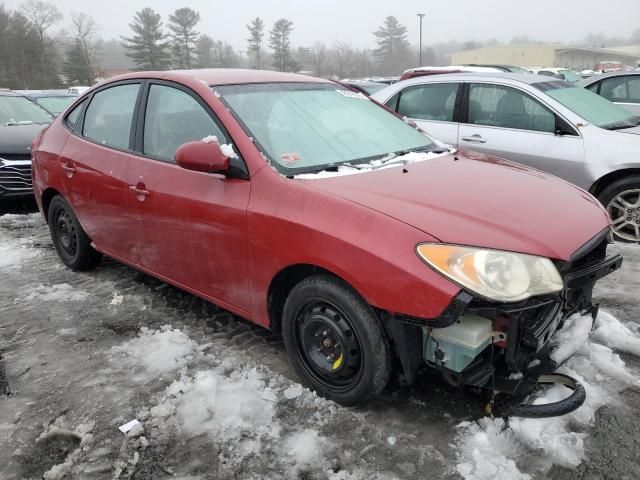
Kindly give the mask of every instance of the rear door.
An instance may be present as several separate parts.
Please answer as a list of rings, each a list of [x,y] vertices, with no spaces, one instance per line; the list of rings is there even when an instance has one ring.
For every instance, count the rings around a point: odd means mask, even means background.
[[[129,259],[126,246],[130,239],[130,220],[126,213],[128,160],[132,157],[133,141],[132,124],[141,93],[141,81],[132,81],[109,85],[95,92],[71,111],[64,119],[65,124],[72,132],[65,145],[59,162],[66,196],[88,235],[98,247],[110,253]]]
[[[456,105],[461,83],[431,83],[409,86],[399,92],[393,99],[394,105],[388,105],[402,115],[416,122],[423,130],[436,139],[452,145],[457,145],[458,139],[458,130],[459,126],[455,118]]]
[[[562,128],[562,134],[556,134],[557,127],[563,123],[552,110],[524,91],[513,87],[486,83],[472,83],[468,85],[467,108],[459,130],[459,142],[460,147],[493,155],[525,164],[564,178],[574,183],[579,183],[585,175],[583,139],[569,124]]]
[[[178,84],[160,81],[150,81],[146,87],[138,121],[138,132],[136,143],[138,154],[130,163],[127,181],[127,201],[138,236],[134,254],[137,262],[146,268],[186,287],[243,310],[249,310],[249,295],[246,226],[246,211],[249,199],[250,187],[248,179],[186,170],[177,165],[174,158],[177,148],[184,143],[215,135],[220,144],[231,143],[231,139],[206,103],[192,91]],[[238,158],[231,161],[241,172],[245,164]]]

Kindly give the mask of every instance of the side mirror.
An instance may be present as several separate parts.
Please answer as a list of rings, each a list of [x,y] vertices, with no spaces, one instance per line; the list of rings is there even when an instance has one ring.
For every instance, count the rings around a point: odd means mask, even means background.
[[[202,172],[213,173],[223,173],[229,171],[230,159],[222,151],[220,145],[216,142],[192,141],[181,145],[176,151],[175,158],[178,165],[184,169]]]

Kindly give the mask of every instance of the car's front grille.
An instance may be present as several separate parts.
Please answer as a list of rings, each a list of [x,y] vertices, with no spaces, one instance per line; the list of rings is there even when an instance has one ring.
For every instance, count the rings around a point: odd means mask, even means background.
[[[3,190],[9,193],[30,191],[32,189],[31,164],[22,164],[14,165],[0,165],[0,190]]]
[[[0,153],[0,157],[1,159],[10,160],[27,161],[31,160],[31,153],[24,153],[12,154]]]

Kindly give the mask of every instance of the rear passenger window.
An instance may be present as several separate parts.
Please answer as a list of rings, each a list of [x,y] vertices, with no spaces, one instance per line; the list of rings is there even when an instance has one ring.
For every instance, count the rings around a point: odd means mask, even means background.
[[[82,110],[88,101],[85,99],[72,109],[70,113],[66,116],[65,123],[71,130],[77,131],[79,126],[78,124]]]
[[[470,86],[469,101],[469,123],[473,124],[515,129],[554,133],[556,124],[555,114],[525,93],[512,88],[495,85],[473,84]]]
[[[140,84],[128,84],[112,87],[95,93],[87,109],[84,122],[83,135],[104,145],[124,149],[129,149],[131,126],[137,97],[140,88]]]
[[[146,108],[144,130],[144,154],[162,159],[174,160],[175,153],[179,146],[190,141],[200,140],[208,136],[216,136],[220,144],[227,143],[227,139],[216,123],[203,107],[189,94],[176,88],[162,85],[151,85]]]
[[[458,84],[453,84],[429,84],[409,87],[401,92],[398,108],[398,113],[409,118],[427,120],[446,121],[451,122],[453,119],[455,104],[458,88]]]
[[[615,77],[604,79],[601,86],[600,95],[614,102],[617,101],[625,102],[629,97],[627,89],[627,77]]]

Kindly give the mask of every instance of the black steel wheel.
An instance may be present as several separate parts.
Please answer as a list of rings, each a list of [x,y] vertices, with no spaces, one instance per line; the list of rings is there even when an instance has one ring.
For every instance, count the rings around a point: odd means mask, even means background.
[[[86,270],[92,268],[100,261],[101,255],[91,247],[91,242],[82,228],[69,204],[60,196],[55,196],[51,202],[47,214],[48,221],[50,232],[54,246],[60,258],[65,265],[74,270]]]
[[[371,308],[356,292],[343,282],[327,275],[319,275],[305,279],[293,288],[285,304],[283,322],[283,336],[291,363],[306,384],[324,396],[346,405],[360,403],[379,393],[387,384],[391,368],[391,357],[390,348],[380,322]]]

